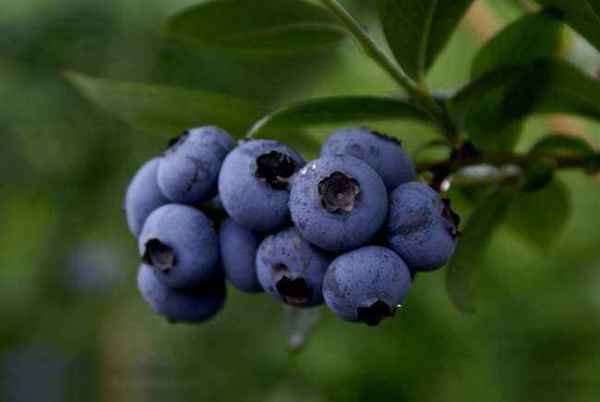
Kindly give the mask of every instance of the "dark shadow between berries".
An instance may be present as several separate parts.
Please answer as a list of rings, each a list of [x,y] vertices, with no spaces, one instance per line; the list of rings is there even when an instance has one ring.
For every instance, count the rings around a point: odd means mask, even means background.
[[[370,326],[374,326],[378,325],[381,321],[387,318],[395,316],[395,309],[390,308],[386,303],[380,300],[378,300],[369,306],[365,307],[357,307],[357,316],[358,320],[365,323]]]
[[[290,179],[294,174],[296,170],[296,162],[290,157],[282,153],[275,151],[271,151],[271,152],[261,155],[256,160],[256,170],[255,174],[258,179],[265,181],[274,188],[280,190],[284,190],[288,188],[288,183]]]
[[[341,172],[336,171],[329,176],[319,182],[318,189],[323,207],[328,211],[334,213],[342,211],[351,213],[361,192],[358,182],[354,179]]]
[[[142,260],[145,264],[150,265],[166,273],[173,269],[175,262],[175,256],[172,248],[166,245],[157,239],[150,239],[145,245],[145,251]]]
[[[284,275],[276,284],[276,287],[279,293],[287,304],[298,307],[305,306],[310,299],[311,293],[309,286],[303,278],[291,279]]]

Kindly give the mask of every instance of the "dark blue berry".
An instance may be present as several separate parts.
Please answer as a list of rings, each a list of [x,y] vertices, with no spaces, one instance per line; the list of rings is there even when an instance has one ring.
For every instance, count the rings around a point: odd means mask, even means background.
[[[193,205],[197,205],[213,198],[217,193],[218,176],[224,159],[229,152],[235,145],[234,141],[228,133],[214,126],[206,126],[187,131],[177,139],[173,141],[160,164],[158,171],[158,184],[164,194],[171,200],[175,202]]]
[[[124,204],[128,226],[132,234],[137,237],[141,231],[144,223],[150,213],[159,207],[170,202],[163,194],[158,186],[157,179],[157,172],[161,158],[154,158],[143,165],[137,172],[131,181],[127,189]]]
[[[387,248],[376,246],[367,246],[342,255],[333,261],[327,271],[323,286],[323,293],[326,304],[333,312],[344,320],[356,322],[363,322],[369,325],[377,325],[383,319],[393,316],[398,305],[402,303],[411,286],[411,275],[407,266],[397,254]]]
[[[387,193],[384,183],[377,173],[363,161],[350,156],[323,157],[310,163],[299,172],[293,183],[290,200],[290,208],[293,221],[304,238],[319,247],[331,251],[346,251],[363,245],[373,238],[385,221],[388,205]]]
[[[458,233],[458,217],[451,209],[448,202],[444,202],[434,190],[425,184],[414,182],[401,185],[390,194],[390,208],[387,226],[389,246],[400,255],[405,262],[415,271],[430,271],[445,265],[454,252]]]
[[[167,285],[174,288],[181,288],[192,287],[212,276],[217,268],[219,257],[219,248],[218,239],[211,222],[206,215],[195,208],[178,204],[168,204],[154,211],[147,219],[139,239],[139,251],[144,263],[153,267],[158,278]]]
[[[416,171],[414,165],[404,150],[400,142],[396,139],[365,128],[343,128],[334,132],[323,145],[321,151],[321,156],[350,155],[362,160],[371,166],[381,177],[390,192],[399,185],[416,179]]]
[[[286,226],[289,222],[289,211],[288,206],[290,181],[295,174],[305,163],[301,156],[287,146],[276,141],[264,140],[251,140],[243,143],[228,155],[223,165],[219,179],[219,193],[223,204],[230,217],[239,224],[250,230],[262,232],[272,232]]]
[[[146,265],[141,265],[138,272],[137,280],[138,288],[143,298],[150,306],[155,313],[165,316],[169,321],[174,323],[179,322],[196,323],[205,321],[213,317],[223,306],[226,296],[225,284],[222,275],[217,275],[205,282],[193,288],[179,290],[170,288],[157,278],[153,269]]]
[[[256,270],[256,266],[255,262],[257,250],[261,240],[261,236],[237,224],[231,219],[226,219],[220,228],[219,237],[221,249],[221,261],[227,280],[241,291],[251,293],[257,293],[263,290],[258,280]]]
[[[257,272],[259,280],[263,288],[275,298],[296,307],[309,307],[318,305],[322,303],[322,283],[325,272],[331,259],[329,255],[315,247],[302,238],[296,228],[292,227],[266,238],[259,247],[256,259]]]

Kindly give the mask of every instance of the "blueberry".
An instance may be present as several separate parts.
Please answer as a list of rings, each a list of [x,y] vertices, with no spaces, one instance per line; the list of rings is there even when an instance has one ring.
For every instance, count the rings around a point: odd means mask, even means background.
[[[425,184],[414,182],[401,185],[390,194],[390,208],[387,226],[389,246],[400,255],[405,262],[415,271],[430,271],[445,265],[454,252],[458,233],[457,229],[459,222],[458,216],[451,209],[448,201],[442,200],[434,190]]]
[[[371,166],[380,175],[389,192],[401,184],[416,179],[416,171],[414,165],[404,150],[399,140],[365,128],[345,128],[333,132],[323,145],[321,151],[321,156],[350,155],[362,160]]]
[[[296,307],[309,307],[318,305],[322,303],[322,281],[331,258],[323,251],[318,249],[302,238],[296,228],[292,227],[268,237],[260,244],[256,258],[256,262],[258,278],[263,288],[275,298]]]
[[[154,211],[147,219],[139,239],[139,250],[144,263],[153,267],[158,278],[167,285],[174,288],[180,288],[191,287],[208,278],[215,272],[219,258],[219,246],[217,236],[210,220],[201,212],[194,208],[178,204],[168,204]]]
[[[220,229],[219,236],[221,251],[221,261],[226,277],[235,287],[241,291],[249,293],[257,293],[263,290],[257,278],[255,261],[257,250],[261,240],[260,236],[237,224],[231,219],[227,219],[222,225]]]
[[[391,250],[378,246],[367,246],[342,255],[335,259],[331,264],[326,273],[323,286],[323,293],[326,304],[336,314],[344,320],[356,322],[363,322],[369,325],[376,325],[383,319],[393,316],[398,305],[402,303],[411,285],[411,275],[409,269],[401,258]]]
[[[157,314],[163,315],[171,322],[185,322],[192,323],[205,321],[213,317],[222,307],[225,301],[226,291],[223,275],[217,275],[197,287],[186,289],[172,289],[159,280],[151,267],[142,264],[139,269],[137,279],[138,288],[143,298]]]
[[[234,221],[250,230],[262,232],[272,232],[286,226],[289,222],[289,211],[288,207],[289,193],[289,182],[295,174],[305,163],[301,156],[287,146],[276,141],[264,140],[251,140],[243,143],[228,155],[223,165],[219,179],[219,191],[222,203],[230,216]]]
[[[106,297],[109,292],[113,290],[122,282],[125,271],[122,266],[123,262],[118,248],[107,243],[95,241],[88,241],[77,245],[69,254],[65,262],[65,270],[64,274],[65,285],[71,290],[77,292],[80,297]]]
[[[157,183],[157,171],[161,158],[154,158],[143,165],[137,172],[131,181],[127,189],[124,204],[128,226],[132,234],[137,237],[142,229],[144,223],[150,213],[159,207],[170,202],[160,190]]]
[[[174,202],[195,205],[208,201],[217,194],[217,185],[219,172],[224,158],[235,145],[234,141],[228,133],[214,126],[206,126],[187,131],[178,138],[172,141],[161,162],[158,171],[158,184],[163,193]]]
[[[220,227],[221,225],[228,217],[227,213],[224,209],[223,205],[219,196],[217,196],[199,206],[198,208],[207,215],[208,218],[215,223],[215,227]]]
[[[310,163],[298,173],[291,190],[290,207],[292,218],[303,237],[318,247],[331,251],[345,251],[361,246],[374,237],[385,221],[388,206],[387,193],[384,183],[377,173],[363,161],[350,156],[323,157]]]

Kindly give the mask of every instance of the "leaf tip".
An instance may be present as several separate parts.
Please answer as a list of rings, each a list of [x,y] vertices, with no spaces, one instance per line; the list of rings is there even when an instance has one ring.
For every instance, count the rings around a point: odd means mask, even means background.
[[[452,303],[460,312],[471,315],[476,313],[476,309],[474,301],[472,300],[472,296],[468,290],[463,288],[458,282],[457,284],[456,278],[452,271],[454,270],[450,267],[447,272],[446,279],[446,288],[450,299]]]

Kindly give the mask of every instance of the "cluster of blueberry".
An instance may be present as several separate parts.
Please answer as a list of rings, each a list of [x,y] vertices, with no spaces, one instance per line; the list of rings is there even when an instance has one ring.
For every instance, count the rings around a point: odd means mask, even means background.
[[[408,292],[415,272],[433,270],[445,264],[455,250],[458,217],[431,187],[416,181],[415,168],[397,140],[363,128],[342,129],[333,133],[322,147],[319,159],[306,163],[300,155],[285,144],[270,140],[246,140],[237,145],[227,133],[215,127],[208,126],[190,130],[172,142],[164,155],[148,162],[139,170],[128,187],[125,204],[129,227],[138,240],[142,263],[138,275],[138,287],[143,297],[153,310],[176,322],[197,322],[206,320],[218,312],[225,300],[225,279],[241,291],[252,293],[266,291],[276,299],[296,307],[311,307],[325,303],[336,314],[346,320],[374,325],[393,314]],[[210,215],[219,208],[227,213],[225,217]]]

